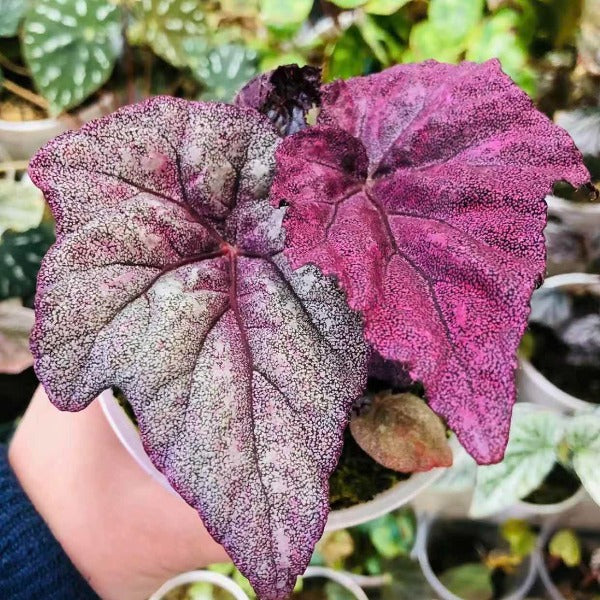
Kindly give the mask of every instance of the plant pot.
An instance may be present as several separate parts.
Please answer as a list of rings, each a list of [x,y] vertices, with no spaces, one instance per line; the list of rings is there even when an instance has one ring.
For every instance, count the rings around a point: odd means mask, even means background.
[[[437,523],[442,521],[431,515],[421,514],[419,520],[417,538],[414,551],[418,560],[424,575],[429,584],[441,600],[463,600],[445,587],[432,568],[429,555],[430,555],[431,533]],[[525,560],[515,578],[514,583],[506,594],[500,600],[523,600],[535,582],[536,574],[535,562],[533,555]],[[483,526],[486,522],[480,522]]]
[[[517,374],[518,392],[519,400],[539,404],[560,410],[564,412],[572,412],[584,410],[589,410],[597,405],[578,398],[562,390],[551,382],[540,372],[536,369],[528,359],[519,355],[519,369]],[[581,273],[569,273],[550,277],[544,282],[543,287],[549,289],[568,287],[574,285],[600,285],[600,275]]]
[[[51,139],[66,131],[77,127],[88,121],[101,117],[115,110],[116,106],[114,94],[105,94],[96,102],[74,113],[53,118],[27,121],[9,121],[0,119],[0,144],[12,160],[28,160],[42,146]]]
[[[407,503],[422,491],[431,485],[444,471],[443,467],[422,473],[415,473],[405,480],[398,483],[391,488],[379,494],[371,501],[347,508],[331,512],[326,526],[326,531],[333,531],[346,528],[360,524],[383,515]],[[110,389],[100,394],[99,401],[106,417],[119,439],[136,462],[153,478],[166,488],[174,493],[165,476],[156,469],[145,452],[137,429],[114,396]],[[453,448],[457,448],[457,442],[452,440]]]
[[[545,550],[552,534],[556,531],[561,528],[562,524],[560,520],[554,519],[547,522],[542,529],[536,550],[534,556],[534,561],[537,572],[548,596],[552,600],[567,600],[554,582],[546,564],[545,557]]]
[[[161,586],[148,600],[163,600],[168,593],[184,585],[202,582],[208,583],[228,592],[234,600],[250,600],[245,593],[236,583],[224,575],[210,571],[198,571],[185,572],[170,579]]]
[[[568,511],[583,501],[586,497],[586,492],[582,485],[578,490],[571,496],[560,502],[549,504],[538,504],[522,501],[517,502],[514,506],[501,514],[503,520],[510,518],[527,519],[534,517],[545,517],[562,513]]]
[[[183,573],[166,581],[148,600],[164,600],[165,596],[179,587],[188,584],[203,582],[209,583],[230,593],[234,600],[250,600],[245,592],[233,581],[224,575],[210,571],[199,570]],[[369,600],[365,593],[355,581],[351,574],[341,571],[337,571],[324,567],[308,567],[303,576],[304,579],[315,578],[327,579],[336,583],[350,593],[357,600]]]
[[[548,215],[558,220],[567,227],[574,231],[584,233],[595,233],[600,227],[600,203],[586,203],[574,202],[555,196],[551,195],[546,197],[546,201],[548,206]]]

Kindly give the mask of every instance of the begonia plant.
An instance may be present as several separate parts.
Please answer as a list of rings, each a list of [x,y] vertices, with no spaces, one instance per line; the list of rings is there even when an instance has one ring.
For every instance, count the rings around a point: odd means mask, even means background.
[[[352,403],[363,394],[372,356],[423,383],[429,406],[442,417],[480,464],[500,461],[506,443],[514,394],[515,351],[526,324],[530,295],[544,274],[545,195],[559,179],[577,186],[589,180],[580,155],[567,134],[543,116],[501,70],[497,61],[448,65],[432,62],[393,67],[381,73],[321,86],[313,68],[284,67],[251,81],[232,105],[156,97],[51,140],[31,161],[30,175],[44,193],[57,221],[57,241],[46,256],[37,282],[36,321],[31,343],[37,372],[52,402],[62,410],[82,410],[103,390],[117,385],[131,403],[147,454],[182,497],[198,511],[209,531],[265,600],[285,599],[308,562],[328,515],[328,479],[339,457]],[[305,114],[319,105],[317,124],[309,127]]]

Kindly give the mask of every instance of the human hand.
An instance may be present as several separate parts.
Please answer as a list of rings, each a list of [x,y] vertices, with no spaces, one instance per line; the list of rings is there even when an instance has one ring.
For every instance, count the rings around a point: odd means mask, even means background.
[[[16,432],[9,449],[9,461],[23,488],[74,564],[99,595],[106,600],[134,600],[146,598],[166,580],[178,573],[229,559],[223,548],[210,537],[196,512],[179,497],[166,490],[139,467],[114,434],[96,401],[79,413],[61,412],[53,406],[40,385]]]

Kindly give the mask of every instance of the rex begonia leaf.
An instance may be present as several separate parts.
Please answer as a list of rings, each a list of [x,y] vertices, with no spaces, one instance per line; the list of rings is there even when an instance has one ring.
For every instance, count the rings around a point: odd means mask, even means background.
[[[54,139],[32,159],[31,178],[43,190],[57,221],[57,242],[45,257],[39,277],[32,345],[36,370],[52,402],[62,409],[79,411],[110,385],[121,388],[132,405],[147,454],[185,500],[198,510],[210,532],[225,548],[264,600],[285,598],[308,563],[314,545],[322,533],[328,511],[328,478],[338,459],[350,407],[364,387],[366,353],[359,316],[349,310],[342,292],[312,266],[293,272],[283,254],[282,210],[272,208],[267,199],[279,138],[269,121],[252,109],[162,97],[129,107]]]
[[[425,471],[441,466],[448,467],[452,465],[452,451],[447,440],[445,427],[437,415],[429,408],[424,400],[410,393],[392,395],[383,393],[375,396],[369,408],[361,414],[354,416],[350,423],[350,430],[358,445],[373,459],[387,468],[406,473]]]
[[[320,69],[309,66],[285,65],[256,77],[243,87],[235,98],[235,104],[253,108],[268,116],[283,136],[298,132],[306,127],[306,115],[313,106],[320,105],[320,86],[321,76]]]
[[[318,125],[285,139],[277,150],[277,171],[272,190],[272,203],[290,205],[285,217],[286,252],[294,268],[311,262],[336,278],[347,294],[350,306],[364,315],[366,338],[383,357],[406,364],[413,379],[423,381],[430,407],[445,419],[468,451],[481,463],[498,462],[504,453],[515,392],[516,349],[526,326],[530,295],[543,276],[545,261],[543,230],[547,216],[544,198],[556,180],[565,179],[578,186],[590,177],[568,135],[535,109],[528,97],[503,74],[497,61],[448,65],[429,61],[423,64],[401,65],[371,76],[336,82],[324,87]]]

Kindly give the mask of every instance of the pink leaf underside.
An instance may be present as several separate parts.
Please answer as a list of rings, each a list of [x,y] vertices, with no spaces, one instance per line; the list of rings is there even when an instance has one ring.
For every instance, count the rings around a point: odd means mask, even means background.
[[[568,135],[542,115],[501,70],[497,61],[448,65],[432,62],[400,66],[372,75],[326,85],[318,125],[283,141],[277,152],[277,169],[272,190],[272,203],[290,203],[284,224],[287,233],[286,254],[295,268],[311,262],[338,279],[352,307],[364,314],[366,338],[383,357],[407,364],[412,377],[423,382],[431,407],[447,421],[465,447],[480,463],[493,463],[503,458],[514,397],[515,350],[526,325],[531,293],[543,277],[545,262],[543,231],[546,219],[545,197],[556,180],[565,179],[578,186],[589,179],[579,154]]]
[[[267,199],[278,137],[268,120],[250,109],[156,97],[54,139],[31,161],[31,177],[45,194],[56,217],[58,240],[45,258],[39,277],[32,345],[38,374],[53,402],[61,409],[80,410],[111,384],[121,388],[133,406],[147,453],[184,499],[199,511],[209,531],[225,548],[264,600],[284,598],[309,560],[328,513],[328,477],[337,462],[350,405],[364,387],[366,354],[360,317],[348,309],[343,293],[313,266],[292,272],[283,254],[282,209],[273,209]]]

